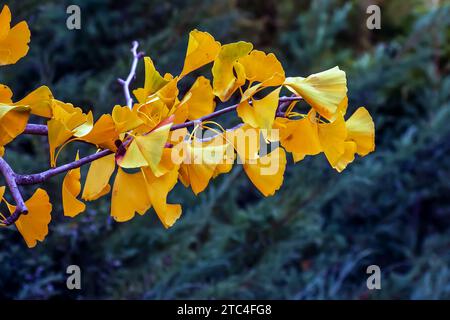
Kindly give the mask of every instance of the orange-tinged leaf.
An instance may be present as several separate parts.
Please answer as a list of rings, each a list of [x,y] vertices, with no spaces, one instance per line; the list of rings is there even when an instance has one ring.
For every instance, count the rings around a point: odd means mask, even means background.
[[[338,161],[345,152],[345,141],[347,137],[347,131],[345,123],[343,116],[338,114],[336,120],[332,122],[328,123],[322,123],[318,124],[318,133],[320,142],[324,153],[331,166],[335,167]]]
[[[5,192],[6,187],[4,186],[0,186],[0,201],[1,203]]]
[[[318,126],[316,120],[311,117],[315,114],[310,112],[305,118],[298,120],[292,120],[284,118],[277,118],[275,122],[276,124],[274,127],[280,130],[279,136],[281,145],[286,149],[286,151],[298,154],[302,154],[303,156],[294,157],[294,161],[304,157],[306,155],[315,155],[323,151],[322,149],[318,134]]]
[[[178,179],[178,166],[159,177],[155,176],[149,167],[143,167],[142,169],[147,185],[146,183],[149,198],[154,209],[165,228],[171,227],[180,217],[182,212],[181,205],[177,204],[167,204],[167,196],[176,184]]]
[[[372,118],[366,108],[360,106],[354,113],[346,122],[347,133],[348,133],[347,139],[356,142],[357,151],[356,151],[359,155],[364,156],[371,152],[375,150],[375,127]]]
[[[77,199],[77,198],[81,191],[81,185],[80,180],[81,176],[81,172],[80,168],[76,168],[68,171],[63,181],[62,188],[62,198],[64,213],[65,216],[74,217],[83,212],[86,207],[84,203]],[[75,160],[79,159],[78,152]]]
[[[347,82],[345,72],[339,69],[339,67],[334,67],[334,68],[315,74],[310,75],[306,78],[301,77],[287,78],[284,83],[287,88],[294,93],[302,97],[309,104],[321,115],[327,119],[332,120],[340,104],[346,96],[347,92]]]
[[[13,94],[11,90],[8,86],[1,84],[0,85],[0,103],[7,104],[12,104],[12,98]]]
[[[243,66],[245,70],[246,79],[252,82],[258,82],[262,83],[265,87],[272,86],[278,86],[282,85],[285,79],[285,73],[283,68],[281,64],[273,53],[265,54],[263,51],[253,50],[250,54],[238,60]]]
[[[117,105],[113,109],[112,116],[116,129],[117,133],[122,133],[127,132],[136,128],[144,123],[139,117],[135,110],[131,110],[127,107],[124,107]]]
[[[239,87],[245,83],[245,71],[243,66],[237,62],[239,59],[245,56],[252,50],[253,46],[251,43],[241,41],[235,43],[227,44],[222,47],[219,54],[214,62],[212,70],[213,78],[213,92],[223,102],[228,100],[236,90]],[[235,75],[236,72],[237,78]]]
[[[274,122],[279,100],[280,87],[261,99],[252,99],[252,106],[246,101],[241,102],[237,108],[237,112],[239,117],[246,123],[255,128],[263,129],[269,132],[272,128]]]
[[[25,21],[20,22],[10,29],[11,14],[9,8],[5,5],[0,15],[0,66],[3,65],[15,64],[20,59],[26,55],[29,49],[28,44],[30,42],[31,34],[27,24]]]
[[[145,186],[146,181],[141,170],[136,173],[127,173],[119,167],[114,183],[112,192],[111,211],[111,215],[117,222],[124,222],[130,220],[134,217],[136,212],[142,215],[152,206]]]
[[[240,159],[239,161],[242,163],[249,159],[257,159],[260,147],[260,130],[252,127],[248,124],[244,124],[244,125],[234,130],[227,130],[225,135],[227,140],[232,143]]]
[[[219,52],[221,47],[220,43],[215,40],[209,33],[200,31],[196,30],[190,31],[188,45],[183,69],[180,75],[182,77],[195,70],[213,61],[217,56]]]
[[[194,193],[197,195],[205,189],[209,183],[215,172],[216,166],[223,163],[228,146],[227,144],[217,145],[204,145],[201,143],[184,142],[181,144],[177,145],[177,148],[183,148],[184,154],[184,158],[179,170],[183,176],[182,181],[186,186],[190,185]]]
[[[45,86],[41,86],[35,90],[30,93],[25,97],[19,101],[16,102],[15,105],[21,105],[30,107],[31,113],[42,117],[51,118],[52,116],[52,103],[54,98],[49,88]]]
[[[67,128],[60,120],[55,119],[51,119],[47,122],[48,132],[48,140],[49,144],[50,162],[52,168],[56,165],[55,152],[58,147],[62,145],[72,137],[72,131]]]
[[[49,196],[45,190],[38,188],[31,198],[26,201],[25,204],[28,210],[28,214],[22,214],[15,223],[16,227],[23,237],[28,247],[31,248],[35,247],[38,241],[43,242],[48,233],[48,225],[51,220],[52,205],[49,200]],[[8,206],[12,213],[16,208],[12,206]]]
[[[10,142],[25,130],[26,125],[28,121],[30,110],[28,107],[20,106],[13,106],[1,103],[0,104],[0,146],[3,146]]]
[[[86,135],[80,138],[82,140],[94,144],[101,148],[105,148],[114,151],[116,151],[117,148],[114,142],[119,139],[119,134],[117,133],[115,125],[111,115],[107,114],[104,114],[96,121],[91,131]]]
[[[0,41],[6,38],[10,30],[11,17],[11,13],[9,7],[6,5],[5,4],[1,12],[0,13]]]
[[[116,155],[112,154],[99,159],[92,162],[89,168],[84,187],[82,195],[82,199],[86,201],[91,201],[96,200],[102,196],[107,194],[111,189],[109,182],[110,178],[114,171],[115,167],[115,156]]]
[[[133,93],[136,97],[139,103],[145,103],[148,97],[156,92],[166,85],[170,81],[162,76],[156,69],[153,62],[150,57],[144,57],[145,73],[145,82],[143,88],[139,88],[133,91]]]
[[[258,190],[265,196],[271,196],[280,188],[283,182],[286,165],[286,158],[285,151],[279,147],[270,153],[259,158],[254,162],[248,162],[243,165],[246,174]]]
[[[339,159],[338,159],[333,167],[334,168],[339,172],[342,172],[347,166],[350,163],[354,160],[357,147],[355,142],[351,141],[345,141],[344,144],[344,152]]]
[[[188,110],[188,119],[193,120],[198,119],[204,116],[213,112],[216,104],[214,100],[215,96],[214,96],[212,87],[209,80],[203,76],[199,76],[189,91],[191,95],[189,99],[186,103]]]

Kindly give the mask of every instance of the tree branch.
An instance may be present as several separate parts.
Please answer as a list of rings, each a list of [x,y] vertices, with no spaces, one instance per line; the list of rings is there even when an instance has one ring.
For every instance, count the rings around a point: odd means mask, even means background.
[[[127,105],[131,110],[133,106],[133,98],[131,97],[130,88],[129,88],[132,81],[135,77],[136,75],[136,71],[139,59],[140,59],[144,56],[144,52],[137,52],[137,49],[139,45],[137,41],[133,41],[131,52],[133,53],[133,59],[132,63],[128,77],[124,80],[120,78],[119,77],[118,82],[122,85]]]
[[[19,218],[21,214],[27,214],[28,210],[25,204],[21,193],[16,181],[16,175],[12,169],[6,161],[0,156],[0,171],[3,175],[5,179],[7,185],[12,195],[16,205],[16,208],[13,214],[12,214],[2,222],[7,226],[11,225]]]
[[[96,153],[82,158],[73,162],[53,168],[39,173],[26,175],[15,175],[15,178],[18,185],[29,185],[34,184],[41,183],[58,174],[66,172],[70,170],[75,169],[99,159],[114,153],[112,150],[105,149]]]
[[[114,153],[113,151],[106,149],[67,164],[62,165],[36,174],[19,175],[15,173],[4,159],[0,157],[0,171],[5,177],[8,186],[16,203],[16,208],[15,212],[2,222],[6,225],[11,225],[19,218],[21,214],[26,214],[28,211],[24,202],[18,186],[21,185],[29,185],[41,183],[56,175],[72,170]],[[134,41],[131,51],[133,54],[133,60],[129,74],[126,80],[118,79],[119,83],[122,85],[128,107],[131,109],[133,104],[133,100],[130,93],[130,85],[136,74],[136,70],[138,62],[143,56],[142,52],[137,53],[138,42]],[[186,122],[172,126],[170,130],[172,131],[192,126],[230,112],[236,110],[239,104],[236,104],[213,112],[198,119]],[[284,110],[292,101],[297,101],[303,98],[299,96],[293,96],[289,97],[280,97],[276,115],[278,117],[285,117]],[[23,134],[41,135],[43,136],[48,135],[48,127],[45,125],[31,124],[27,124]],[[120,143],[118,152],[125,152],[124,148],[132,141],[132,136],[121,144]],[[241,124],[229,130],[237,129]]]

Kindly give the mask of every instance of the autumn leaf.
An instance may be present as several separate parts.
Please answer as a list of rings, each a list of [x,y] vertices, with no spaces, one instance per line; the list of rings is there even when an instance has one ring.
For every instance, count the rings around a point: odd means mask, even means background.
[[[253,47],[251,43],[241,41],[239,42],[223,45],[215,61],[212,69],[213,79],[213,91],[216,96],[220,98],[221,101],[227,101],[238,88],[245,83],[245,71],[243,65],[237,62],[241,58],[249,54]]]
[[[63,181],[62,188],[62,197],[64,213],[65,216],[74,217],[83,212],[86,207],[84,203],[77,199],[77,198],[81,191],[81,184],[80,180],[81,176],[81,172],[80,168],[74,168],[76,169],[69,170],[65,177]],[[77,155],[75,160],[79,160],[79,155],[77,151]]]
[[[27,54],[29,49],[28,44],[30,41],[31,34],[27,24],[25,21],[20,22],[13,27],[10,26],[11,20],[11,13],[8,6],[5,4],[0,14],[0,66],[4,65],[15,64],[18,60],[22,58]]]
[[[221,47],[220,43],[216,41],[209,33],[196,30],[192,30],[189,35],[189,40],[183,69],[180,75],[182,77],[195,70],[213,61],[217,56],[219,52]]]
[[[29,213],[20,215],[19,219],[14,223],[21,234],[29,248],[35,247],[38,241],[43,242],[48,233],[48,226],[51,220],[52,205],[49,200],[49,196],[45,190],[38,188],[31,198],[26,201],[25,204]],[[15,210],[15,206],[8,205],[11,215]]]
[[[104,195],[108,194],[111,190],[110,186],[109,181],[114,171],[115,167],[115,156],[116,155],[112,154],[99,159],[92,162],[89,168],[84,187],[82,197],[83,200],[87,201],[91,201],[96,200]]]
[[[300,96],[318,112],[319,114],[328,119],[332,119],[336,112],[340,103],[346,98],[347,90],[347,82],[345,72],[339,69],[339,67],[334,67],[334,68],[315,74],[310,75],[306,78],[300,77],[294,77],[286,78],[284,85],[294,93]]]

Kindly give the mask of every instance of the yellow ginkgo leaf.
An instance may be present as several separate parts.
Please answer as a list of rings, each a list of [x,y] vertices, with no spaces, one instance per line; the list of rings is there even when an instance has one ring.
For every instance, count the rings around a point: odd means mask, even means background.
[[[188,92],[183,98],[183,100],[175,103],[175,104],[170,110],[168,114],[169,115],[173,115],[174,117],[174,124],[180,124],[185,122],[188,118],[189,113],[189,109],[188,103],[192,97],[192,93]]]
[[[3,157],[5,152],[5,150],[3,146],[0,146],[0,157]]]
[[[224,162],[225,157],[228,146],[227,144],[217,145],[204,145],[200,142],[185,142],[176,146],[183,149],[184,153],[183,161],[180,167],[180,173],[182,176],[182,181],[185,186],[191,186],[193,192],[197,195],[205,189],[209,183],[215,172],[216,166]]]
[[[145,103],[148,97],[156,92],[166,85],[170,81],[162,76],[156,69],[153,62],[150,57],[144,57],[145,73],[145,82],[143,88],[139,88],[133,91],[133,93],[136,97],[139,103]]]
[[[7,104],[12,104],[12,98],[13,94],[11,90],[8,86],[1,84],[0,85],[0,103]]]
[[[52,118],[52,103],[54,98],[49,88],[45,86],[41,86],[27,95],[26,97],[15,103],[15,105],[20,105],[27,106],[31,109],[31,113],[43,117],[48,118]]]
[[[104,114],[96,121],[91,131],[86,135],[81,137],[80,139],[87,142],[94,144],[101,148],[105,148],[114,151],[116,151],[117,148],[114,142],[119,139],[119,135],[116,129],[114,122],[110,114]]]
[[[13,106],[1,103],[0,104],[0,146],[3,146],[10,142],[25,130],[26,125],[28,121],[30,110],[28,107],[22,106]]]
[[[27,24],[25,21],[20,22],[10,29],[11,14],[9,7],[5,4],[0,15],[0,66],[3,65],[15,64],[20,59],[26,55],[29,49],[28,44],[30,41],[31,34]]]
[[[345,141],[344,144],[344,152],[336,162],[334,166],[333,166],[338,172],[342,172],[347,166],[350,163],[354,160],[357,147],[355,142],[351,141]]]
[[[245,83],[245,70],[242,64],[238,63],[239,59],[249,54],[253,47],[251,43],[241,41],[235,43],[227,44],[222,47],[219,54],[214,62],[212,70],[213,78],[213,92],[223,102],[228,100],[236,90],[239,87]],[[235,75],[236,72],[237,78]]]
[[[274,194],[281,186],[283,182],[286,165],[286,158],[285,151],[279,147],[270,153],[259,158],[254,162],[248,162],[243,165],[246,174],[258,190],[266,197]]]
[[[0,202],[4,201],[3,200],[3,198],[6,188],[5,186],[0,186]]]
[[[245,160],[253,159],[257,159],[260,147],[260,130],[251,126],[247,124],[245,124],[240,127],[236,129],[232,130],[227,130],[225,134],[227,140],[233,144],[234,148],[239,156],[239,162],[244,164]]]
[[[280,87],[269,94],[260,100],[252,99],[253,105],[251,107],[248,101],[241,102],[237,108],[237,112],[239,117],[246,123],[255,128],[264,129],[268,133],[272,128],[275,118],[276,112],[278,107],[279,99]]]
[[[81,172],[80,168],[76,168],[68,171],[63,181],[62,188],[62,198],[64,213],[65,216],[74,217],[84,211],[86,207],[84,203],[77,199],[77,198],[81,191],[81,185],[80,180],[81,176]],[[79,159],[78,152],[75,160]]]
[[[179,78],[177,77],[171,80],[154,94],[170,109],[173,107],[177,100],[178,94],[179,93],[178,84]]]
[[[55,119],[51,119],[47,122],[48,132],[48,138],[50,158],[50,163],[51,167],[55,167],[56,165],[55,152],[58,147],[62,145],[72,137],[72,131],[67,128],[60,120]]]
[[[193,120],[198,119],[204,116],[213,112],[216,104],[214,100],[215,96],[214,96],[212,87],[209,80],[203,76],[199,76],[189,91],[191,95],[189,99],[186,103],[188,111],[188,119]]]
[[[315,113],[311,111],[305,118],[297,120],[293,120],[285,118],[277,118],[274,127],[279,130],[280,143],[286,150],[286,151],[298,154],[299,157],[294,157],[294,162],[297,158],[297,162],[301,158],[299,155],[315,155],[321,153],[322,149],[318,134],[318,127],[317,122],[313,117]]]
[[[263,51],[253,50],[250,54],[238,60],[243,66],[245,70],[246,79],[252,82],[258,82],[263,83],[264,87],[274,86],[278,86],[282,85],[285,79],[285,73],[283,67],[279,61],[273,53],[265,54]]]
[[[347,134],[347,140],[355,141],[357,149],[356,151],[359,155],[364,156],[371,152],[375,150],[375,127],[372,118],[366,108],[360,106],[354,113],[346,122]]]
[[[102,196],[108,194],[111,189],[109,182],[110,178],[114,171],[115,167],[115,154],[109,155],[94,161],[90,165],[83,191],[82,195],[82,199],[86,201],[91,201],[96,200]]]
[[[154,209],[165,228],[171,227],[181,215],[182,211],[181,205],[177,204],[167,204],[167,196],[176,184],[178,179],[178,166],[172,170],[159,177],[155,176],[149,167],[145,167],[141,168],[145,178],[149,198]]]
[[[71,131],[73,136],[77,137],[81,137],[86,135],[92,130],[93,126],[93,115],[91,110],[86,115],[80,107],[75,107],[70,103],[65,103],[59,100],[53,99],[52,102],[52,119],[57,120],[65,126],[65,128]]]
[[[306,155],[302,153],[294,153],[293,151],[292,155],[294,163],[296,163],[304,159]]]
[[[155,174],[158,174],[158,165],[161,159],[165,145],[166,144],[173,121],[173,116],[163,121],[152,131],[145,135],[139,136],[135,136],[124,155],[118,155],[116,158],[118,165],[124,168],[136,168],[145,166],[149,166]]]
[[[321,115],[327,119],[332,120],[340,104],[346,96],[347,92],[347,82],[345,72],[339,69],[339,67],[334,67],[334,68],[315,74],[310,75],[306,78],[301,77],[287,78],[284,83],[289,90],[302,97],[309,104]]]
[[[8,6],[6,5],[5,5],[0,13],[0,40],[2,40],[7,37],[8,34],[10,30],[11,17],[11,13]]]
[[[48,225],[51,220],[52,205],[49,200],[49,196],[45,190],[38,188],[31,198],[26,201],[25,204],[28,210],[28,214],[22,214],[15,223],[18,230],[21,234],[29,248],[35,247],[38,241],[43,242],[48,233]],[[12,213],[16,208],[13,206],[8,206]]]
[[[89,111],[85,118],[84,122],[80,125],[76,127],[72,130],[73,134],[73,136],[78,137],[82,137],[87,135],[93,128],[94,121],[93,120],[93,115],[92,111]]]
[[[209,33],[196,30],[190,31],[188,45],[183,69],[180,75],[182,77],[195,70],[213,61],[217,56],[219,52],[221,47],[220,43],[216,41]]]
[[[111,215],[117,222],[124,222],[132,219],[137,211],[141,216],[152,206],[145,186],[146,182],[142,171],[138,171],[137,173],[127,173],[119,167],[114,183],[112,192],[111,209]]]
[[[131,110],[127,107],[124,107],[117,105],[113,109],[112,114],[112,118],[114,122],[116,129],[117,133],[122,133],[127,132],[136,128],[144,123],[139,117],[135,110]]]
[[[335,121],[328,123],[318,123],[318,134],[321,145],[327,159],[332,167],[335,167],[338,161],[345,152],[345,141],[347,137],[347,131],[346,127],[345,122],[342,115],[338,115]]]

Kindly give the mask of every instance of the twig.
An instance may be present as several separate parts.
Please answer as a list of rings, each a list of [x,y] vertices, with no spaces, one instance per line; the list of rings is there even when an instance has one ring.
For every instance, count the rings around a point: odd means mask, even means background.
[[[127,105],[131,110],[133,106],[133,98],[131,97],[130,88],[131,81],[135,78],[136,74],[136,70],[138,63],[139,59],[140,59],[144,56],[144,52],[137,52],[137,49],[139,45],[137,41],[133,41],[131,52],[133,53],[133,59],[132,63],[128,77],[124,80],[120,78],[119,77],[118,82],[122,85]]]
[[[27,124],[25,129],[23,133],[24,134],[38,135],[47,136],[48,134],[48,129],[46,125],[32,124]]]
[[[89,163],[114,153],[114,152],[108,149],[105,149],[94,154],[87,156],[76,161],[38,173],[34,174],[24,175],[15,175],[15,179],[18,185],[29,185],[34,184],[41,183],[47,180],[52,177],[57,175],[82,166]]]
[[[171,127],[171,131],[192,126],[194,126],[196,122],[201,122],[206,121],[219,116],[235,110],[239,106],[236,104],[219,110],[198,119],[182,123]],[[46,125],[28,124],[23,134],[45,135],[49,134],[48,133],[48,129]],[[280,102],[280,106],[277,112],[276,117],[283,117],[285,112],[281,111],[284,104],[288,104],[293,101],[298,101],[303,99],[298,96],[292,96],[290,97],[280,97],[279,102]]]
[[[0,171],[3,175],[5,179],[7,185],[12,195],[16,205],[16,208],[13,214],[6,218],[2,223],[8,226],[14,223],[19,218],[21,214],[27,214],[28,210],[25,204],[21,193],[17,184],[16,178],[17,176],[7,162],[0,156]]]
[[[35,174],[19,175],[15,173],[4,159],[0,157],[0,171],[4,176],[8,186],[16,203],[16,209],[14,213],[1,222],[6,225],[11,225],[19,218],[21,214],[26,214],[28,211],[18,186],[21,185],[29,185],[41,183],[54,176],[82,166],[114,153],[113,151],[106,149],[64,165]],[[127,105],[131,110],[133,104],[133,100],[130,93],[130,85],[136,74],[137,62],[145,55],[141,52],[137,53],[138,42],[134,41],[131,51],[133,54],[133,60],[129,74],[126,80],[118,79],[119,83],[122,85]],[[182,123],[171,127],[171,131],[192,126],[235,110],[239,104],[235,104],[212,113],[195,120]],[[48,135],[48,128],[46,125],[28,124],[23,134],[41,135],[43,136]],[[298,96],[292,96],[290,97],[281,97],[279,100],[279,106],[277,110],[276,116],[284,116],[284,108],[291,102],[303,99]],[[120,144],[118,152],[131,142],[131,136],[130,139]],[[238,129],[239,125],[229,130]]]

